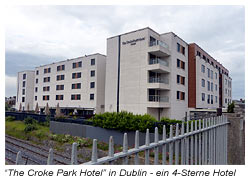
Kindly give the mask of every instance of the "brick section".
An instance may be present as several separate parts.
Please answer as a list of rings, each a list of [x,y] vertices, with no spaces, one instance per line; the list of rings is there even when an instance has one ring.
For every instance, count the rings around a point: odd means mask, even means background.
[[[189,71],[188,76],[188,107],[196,108],[196,59],[195,44],[189,44],[188,51],[188,73]]]

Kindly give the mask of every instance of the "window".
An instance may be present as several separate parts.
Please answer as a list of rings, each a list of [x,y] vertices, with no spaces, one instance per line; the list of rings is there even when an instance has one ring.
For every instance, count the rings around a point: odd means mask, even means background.
[[[211,82],[207,81],[207,90],[210,91],[210,83]]]
[[[206,56],[204,54],[202,58],[206,61]]]
[[[183,51],[181,52],[184,56],[185,54],[185,47],[182,46],[181,50]]]
[[[180,61],[181,60],[177,59],[177,67],[180,68]]]
[[[227,86],[227,79],[225,79],[225,83]]]
[[[79,94],[72,94],[71,96],[71,100],[80,100],[81,99],[81,95]]]
[[[65,65],[61,65],[57,66],[57,71],[61,71],[65,70]]]
[[[27,79],[26,78],[26,74],[23,74],[23,80]]]
[[[181,75],[181,84],[184,85],[185,85],[185,77],[182,77]]]
[[[207,102],[209,105],[210,103],[210,95],[208,95]]]
[[[217,73],[215,71],[215,79],[217,79]]]
[[[81,77],[81,72],[77,72],[79,73],[72,73],[72,79],[82,78]]]
[[[225,98],[225,103],[227,103],[227,98]]]
[[[74,68],[72,69],[82,67],[82,61],[78,61],[80,62],[76,62],[72,64],[72,68]]]
[[[50,77],[44,77],[44,82],[50,82]]]
[[[215,96],[215,103],[219,102],[218,101],[217,96]]]
[[[22,89],[22,95],[25,95],[25,89]]]
[[[215,84],[215,89],[217,92],[217,84]]]
[[[95,88],[95,82],[91,82],[90,84],[90,88]]]
[[[185,62],[181,61],[182,60],[177,59],[177,67],[179,68],[183,68],[181,69],[185,70]]]
[[[22,102],[25,102],[25,97],[22,97]]]
[[[95,70],[91,70],[91,72],[90,76],[93,77],[95,76]]]
[[[205,93],[202,93],[202,101],[205,101]]]
[[[43,91],[50,91],[50,86],[45,86],[44,88],[43,86]]]
[[[56,95],[56,100],[63,100],[63,95]]]
[[[177,75],[177,84],[181,83],[180,82],[180,75]]]
[[[62,75],[57,75],[57,79],[56,77],[57,81],[62,80],[64,80],[64,77],[66,76]]]
[[[210,70],[211,69],[207,68],[208,75],[208,79],[210,76]]]
[[[211,81],[211,90],[213,93],[213,83]]]
[[[227,89],[225,89],[225,94],[227,94]]]
[[[211,79],[213,79],[213,71],[211,69]]]
[[[201,67],[201,72],[205,73],[205,66],[203,64]]]
[[[95,59],[91,59],[91,64],[92,66],[95,65]]]
[[[64,90],[64,85],[56,85],[56,90]]]
[[[37,101],[37,96],[35,96],[35,101]]]
[[[39,75],[39,70],[36,70],[36,75]]]
[[[201,54],[198,50],[197,52],[197,56],[201,56]]]
[[[180,100],[185,100],[185,93],[180,91],[177,91],[177,99]]]
[[[75,83],[77,84],[72,84],[72,89],[81,89],[81,83]]]
[[[23,81],[23,87],[25,87],[26,83],[27,82]]]
[[[213,95],[211,95],[211,104],[213,104]]]
[[[35,92],[38,92],[38,87],[35,87]]]
[[[177,43],[177,52],[180,52],[181,47],[179,43]]]
[[[44,102],[46,100],[49,100],[49,95],[44,95],[43,98]]]
[[[51,72],[51,68],[44,68],[44,74],[49,73]]]
[[[206,80],[202,79],[202,87],[205,87],[205,81]]]
[[[38,79],[36,79],[36,85],[38,83]]]
[[[90,100],[94,100],[94,94],[90,94]]]

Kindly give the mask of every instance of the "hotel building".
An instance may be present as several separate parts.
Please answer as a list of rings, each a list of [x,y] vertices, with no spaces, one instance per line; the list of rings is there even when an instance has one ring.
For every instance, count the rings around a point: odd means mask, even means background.
[[[217,107],[226,108],[232,101],[232,80],[229,76],[229,71],[221,64],[195,43],[189,44],[172,32],[160,34],[148,27],[108,38],[107,41],[107,57],[100,54],[95,54],[50,64],[38,67],[33,71],[25,71],[18,73],[17,96],[16,108],[19,109],[21,103],[22,109],[26,111],[29,103],[29,110],[34,110],[37,103],[41,112],[43,112],[47,103],[54,111],[58,103],[61,109],[67,114],[70,112],[75,111],[83,115],[96,113],[128,111],[137,114],[150,114],[159,120],[163,117],[167,117],[173,119],[184,120],[191,112],[200,111],[211,111],[216,112]]]
[[[183,119],[188,109],[188,44],[172,32],[163,34],[158,33],[149,28],[145,28],[139,30],[123,34],[113,37],[107,39],[107,55],[106,72],[105,95],[105,111],[111,112],[128,111],[137,114],[150,114],[159,119],[162,117],[166,117],[178,119]]]
[[[104,113],[105,89],[106,56],[99,54],[90,55],[76,58],[36,67],[34,71],[26,71],[18,73],[18,93],[17,91],[18,98],[16,107],[18,109],[20,102],[27,110],[27,104],[29,104],[30,110],[34,110],[37,104],[38,104],[40,111],[43,112],[47,103],[51,109],[51,111],[54,111],[58,103],[63,112],[68,113],[76,111],[80,114],[86,115],[96,113]],[[26,94],[22,94],[23,90],[27,92]],[[27,80],[24,79],[25,76]]]

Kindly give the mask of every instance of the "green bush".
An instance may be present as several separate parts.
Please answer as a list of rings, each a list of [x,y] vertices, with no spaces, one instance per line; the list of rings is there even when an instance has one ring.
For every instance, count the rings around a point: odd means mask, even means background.
[[[15,121],[15,117],[13,116],[8,116],[4,119],[7,121]]]
[[[29,124],[35,124],[38,122],[36,120],[31,117],[28,117],[24,119],[24,124],[28,125]]]
[[[113,112],[106,112],[102,114],[96,114],[92,119],[94,127],[95,126],[97,126],[108,129],[114,129],[122,131],[134,131],[138,130],[141,132],[146,132],[146,128],[150,130],[150,132],[154,132],[154,126],[158,126],[160,134],[162,131],[163,125],[165,124],[168,129],[167,133],[169,130],[169,125],[183,122],[178,120],[173,120],[166,118],[162,118],[161,121],[157,121],[155,118],[150,115],[146,114],[142,115],[136,114],[135,116],[134,114],[130,112],[123,111],[119,113]]]
[[[233,101],[232,103],[228,105],[227,112],[230,113],[234,113],[234,108],[235,106]]]
[[[25,134],[26,133],[33,131],[38,129],[37,128],[35,124],[27,124],[24,130]]]

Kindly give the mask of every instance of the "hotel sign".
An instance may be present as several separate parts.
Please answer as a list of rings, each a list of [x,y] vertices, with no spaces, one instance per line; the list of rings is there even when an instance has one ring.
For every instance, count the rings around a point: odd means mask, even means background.
[[[139,38],[131,40],[130,40],[123,42],[122,41],[122,45],[130,44],[131,45],[135,45],[136,43],[136,42],[145,40],[145,37],[141,38]]]

